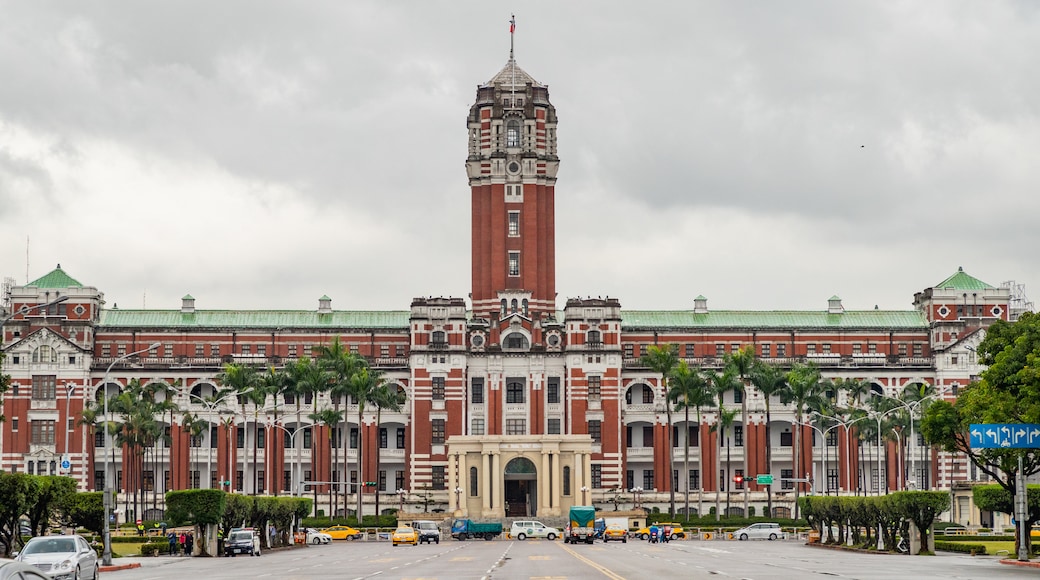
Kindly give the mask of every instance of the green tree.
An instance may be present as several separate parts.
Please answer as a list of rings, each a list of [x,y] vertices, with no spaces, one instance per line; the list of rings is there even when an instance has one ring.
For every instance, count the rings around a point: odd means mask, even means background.
[[[71,495],[67,500],[63,509],[68,520],[75,526],[85,528],[100,537],[104,532],[105,520],[103,502],[103,492],[79,492]]]
[[[334,446],[333,437],[336,428],[343,419],[344,412],[330,408],[326,408],[308,415],[308,418],[315,424],[325,425],[328,431],[329,444],[330,448]],[[335,485],[330,485],[330,505],[335,506],[332,495],[335,493]],[[334,472],[334,466],[332,463],[332,456],[330,453],[330,473]],[[334,508],[330,517],[336,516]]]
[[[243,427],[243,434],[248,433],[248,422],[247,405],[252,399],[255,403],[255,399],[250,396],[258,385],[259,379],[257,369],[252,366],[229,363],[225,363],[223,372],[217,375],[216,382],[224,388],[217,393],[217,398],[222,398],[228,394],[236,393],[242,411]],[[243,452],[243,480],[247,471],[245,454]],[[251,493],[256,494],[256,479],[254,477]],[[254,430],[254,444],[256,435]],[[254,466],[254,475],[256,470]]]
[[[10,557],[12,550],[22,544],[19,521],[23,515],[27,512],[38,495],[38,485],[37,477],[22,473],[8,473],[0,472],[0,543],[5,557]]]
[[[799,478],[807,471],[800,453],[801,449],[801,436],[805,424],[804,415],[807,410],[821,410],[825,404],[824,394],[826,385],[818,368],[814,364],[808,364],[795,364],[786,376],[788,387],[781,392],[780,396],[782,403],[794,406],[795,416],[793,463],[795,477]],[[795,484],[795,519],[798,519],[798,498],[801,485]]]
[[[292,398],[295,408],[295,430],[303,429],[301,410],[301,405],[304,398],[308,396],[312,397],[312,401],[316,401],[316,396],[332,379],[331,373],[327,372],[308,357],[303,357],[286,366],[286,381],[283,392]],[[300,452],[298,448],[303,443],[294,436],[292,440],[298,459]],[[319,458],[316,453],[312,453],[312,461],[317,462]],[[297,473],[298,483],[303,474]],[[305,429],[311,429],[310,425]]]
[[[724,401],[724,394],[739,387],[739,380],[732,367],[727,367],[720,373],[711,369],[705,372],[705,377],[711,392],[718,399],[718,409],[716,413],[716,422],[712,429],[716,434],[718,455],[721,456],[723,440],[723,432],[720,426],[722,415],[725,410]],[[720,521],[721,517],[719,495],[722,486],[718,486],[715,501],[715,511],[716,521]],[[710,475],[706,473],[701,477],[705,478]],[[711,477],[716,477],[711,473]]]
[[[1029,449],[986,449],[972,447],[970,425],[992,423],[1040,423],[1040,315],[1025,312],[1015,323],[997,321],[987,329],[986,335],[977,348],[980,363],[987,366],[977,382],[971,384],[959,394],[955,403],[939,400],[928,406],[923,415],[921,431],[927,442],[950,452],[963,453],[983,472],[991,477],[1013,497],[1017,490],[1018,461],[1022,459],[1022,473],[1027,476],[1040,472],[1040,455]]]
[[[60,476],[36,476],[37,484],[32,504],[28,508],[25,514],[29,521],[30,525],[38,534],[42,535],[52,522],[61,519],[65,515],[64,509],[71,497],[76,494],[76,481],[70,477]]]
[[[726,467],[724,471],[722,482],[726,496],[726,515],[730,516],[730,480],[731,452],[731,442],[732,430],[737,414],[737,409],[728,409],[720,407],[718,414],[718,418],[714,429],[720,437],[720,440],[725,440],[726,458]],[[718,505],[718,494],[716,502]]]
[[[366,366],[362,366],[349,378],[349,392],[352,398],[357,401],[358,413],[358,463],[359,467],[358,475],[357,513],[359,523],[362,517],[362,486],[365,480],[363,469],[363,459],[364,441],[362,425],[363,414],[366,404],[372,401],[374,392],[386,381],[380,372],[370,369]]]
[[[320,386],[320,390],[328,392],[335,411],[340,411],[340,406],[346,396],[352,395],[350,381],[360,368],[366,366],[366,360],[351,351],[343,344],[339,336],[335,336],[328,345],[319,345],[316,349],[315,361],[328,375],[328,382]],[[338,456],[340,447],[344,446],[344,456],[346,456],[346,447],[349,443],[349,438],[340,436],[340,445],[332,445],[334,471],[338,470],[339,462]],[[360,418],[358,423],[359,441],[359,476],[363,481],[361,460],[360,435],[362,427]],[[333,514],[338,506],[339,489],[333,489],[334,497]],[[344,461],[344,472],[341,481],[347,481],[346,472],[346,461]],[[346,420],[346,413],[342,413],[342,420]],[[346,503],[346,493],[344,493],[344,503]],[[361,489],[359,485],[358,492],[360,497]],[[348,430],[345,428],[340,432]]]
[[[684,411],[685,415],[684,422],[686,433],[684,439],[685,501],[685,513],[688,519],[690,515],[689,496],[690,492],[689,463],[691,425],[690,420],[690,408],[695,408],[696,425],[699,443],[700,415],[700,408],[714,406],[714,397],[707,382],[697,367],[690,368],[685,361],[680,361],[671,374],[669,382],[668,404]],[[698,516],[703,515],[702,486],[698,496],[700,502]],[[704,470],[703,461],[703,453],[699,453],[699,473],[703,474]]]
[[[661,391],[664,396],[668,397],[668,379],[679,360],[678,355],[678,346],[673,344],[651,345],[647,350],[647,354],[642,357],[642,364],[661,375]],[[672,435],[672,408],[670,404],[665,404],[668,428],[666,442],[668,457],[668,471],[666,475],[670,492],[670,514],[675,515],[675,486],[672,480],[674,469],[674,451],[671,439]]]
[[[765,447],[767,470],[772,474],[772,462],[771,413],[771,398],[780,396],[787,387],[786,373],[778,366],[758,361],[752,368],[750,374],[750,381],[762,395],[765,403],[766,421],[766,443]],[[771,517],[773,513],[771,485],[767,485],[767,513]]]
[[[726,364],[733,367],[740,382],[739,390],[741,397],[741,423],[746,443],[749,432],[747,417],[747,393],[748,377],[754,367],[756,359],[754,345],[745,345],[735,352],[726,354]],[[750,474],[750,455],[746,446],[743,455],[743,471],[745,478]],[[748,509],[748,493],[750,486],[745,480],[742,485],[744,489],[744,512],[746,517]]]

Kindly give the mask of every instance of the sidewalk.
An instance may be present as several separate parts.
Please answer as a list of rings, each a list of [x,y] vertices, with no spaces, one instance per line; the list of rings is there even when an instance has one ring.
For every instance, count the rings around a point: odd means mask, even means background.
[[[100,572],[107,572],[138,568],[152,568],[175,563],[181,561],[186,561],[190,558],[183,556],[177,556],[162,555],[158,556],[129,556],[118,558],[114,558],[111,566],[100,565]]]

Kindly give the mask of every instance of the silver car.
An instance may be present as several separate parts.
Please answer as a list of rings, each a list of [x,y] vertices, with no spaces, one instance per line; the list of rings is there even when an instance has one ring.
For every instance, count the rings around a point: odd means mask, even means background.
[[[16,560],[35,567],[53,580],[98,580],[98,556],[92,547],[80,535],[49,535],[31,538],[17,555]]]
[[[781,529],[779,523],[756,523],[737,530],[733,533],[733,537],[739,540],[760,539],[774,540],[779,539],[783,539],[787,536]]]

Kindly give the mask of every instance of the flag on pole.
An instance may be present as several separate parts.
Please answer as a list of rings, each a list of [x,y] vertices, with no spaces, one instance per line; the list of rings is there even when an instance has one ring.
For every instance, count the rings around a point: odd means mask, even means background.
[[[510,32],[512,35],[515,31],[515,15],[511,15],[510,26]]]

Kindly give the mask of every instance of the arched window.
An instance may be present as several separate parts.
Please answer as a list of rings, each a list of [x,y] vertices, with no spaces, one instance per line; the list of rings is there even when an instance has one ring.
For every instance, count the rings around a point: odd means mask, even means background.
[[[626,404],[632,404],[633,400],[632,388],[629,389],[625,391],[625,400]]]
[[[528,340],[526,336],[517,332],[513,332],[506,336],[503,342],[503,347],[507,349],[527,349],[529,346]]]
[[[433,331],[431,337],[431,343],[434,345],[442,345],[446,344],[446,335],[444,331]]]
[[[507,122],[506,131],[506,147],[521,147],[521,127],[519,121],[514,119]]]
[[[478,495],[479,484],[478,475],[478,469],[475,467],[471,467],[469,475],[470,475],[469,480],[469,492],[470,496],[475,497]]]
[[[48,345],[41,345],[33,352],[32,359],[32,363],[57,363],[57,353],[53,348]]]
[[[507,311],[507,300],[502,298],[501,303],[501,316],[503,317],[506,315]]]
[[[511,312],[515,314],[518,310],[518,302],[515,298],[511,300]]]
[[[587,342],[591,345],[597,345],[601,344],[601,335],[600,331],[596,330],[590,330],[587,334]]]
[[[562,484],[563,482],[563,495],[567,496],[571,495],[571,468],[568,466],[564,466],[563,469]]]
[[[522,310],[524,315],[527,316],[529,315],[529,303],[527,299],[523,299],[522,302]]]
[[[524,381],[520,380],[509,380],[507,383],[507,403],[525,403],[526,395],[526,390]]]

